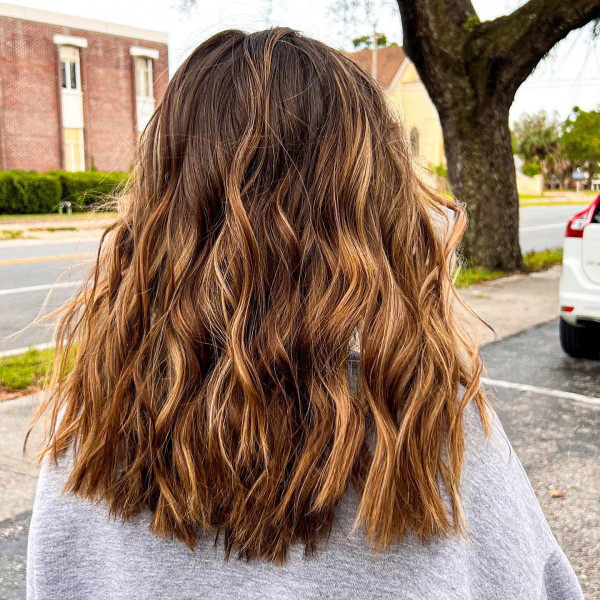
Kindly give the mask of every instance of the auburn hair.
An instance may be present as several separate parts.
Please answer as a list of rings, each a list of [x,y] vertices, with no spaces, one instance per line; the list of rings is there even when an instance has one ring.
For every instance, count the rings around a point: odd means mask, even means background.
[[[302,543],[309,554],[329,531],[337,504],[351,484],[361,493],[355,524],[363,528],[374,549],[382,549],[412,532],[422,539],[466,532],[459,487],[465,442],[462,416],[467,403],[474,401],[487,428],[486,401],[481,388],[478,348],[457,322],[458,300],[452,278],[456,250],[465,228],[464,212],[453,200],[430,191],[417,174],[403,128],[374,80],[343,54],[285,27],[253,33],[226,30],[200,45],[176,72],[139,142],[139,157],[128,187],[120,196],[118,218],[105,232],[90,276],[60,317],[54,370],[39,415],[49,412],[49,426],[42,454],[56,460],[66,451],[72,452],[72,466],[65,490],[84,498],[105,501],[112,515],[127,519],[146,509],[153,514],[151,529],[157,536],[174,536],[193,549],[198,535],[221,532],[226,553],[283,563],[291,543]],[[349,378],[347,364],[353,342],[361,349],[356,387]]]

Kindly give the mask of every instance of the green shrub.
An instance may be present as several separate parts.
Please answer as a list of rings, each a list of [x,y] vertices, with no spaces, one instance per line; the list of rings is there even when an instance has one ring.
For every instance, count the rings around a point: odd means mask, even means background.
[[[14,177],[10,171],[2,171],[0,174],[0,213],[16,213],[17,204],[19,199],[19,193],[15,185]]]
[[[9,171],[0,171],[0,214],[42,214],[52,212],[57,212],[61,201],[70,201],[74,210],[85,210],[92,205],[104,199],[105,196],[112,194],[125,179],[128,174],[119,172],[75,172],[53,171],[46,173],[39,173],[34,171],[13,170]]]
[[[527,176],[532,177],[542,173],[541,166],[537,163],[524,163],[522,167],[523,174]]]
[[[120,172],[103,172],[95,171],[75,172],[55,171],[54,173],[58,176],[62,185],[62,200],[71,202],[73,210],[83,210],[101,201],[108,195],[113,194],[120,184],[124,182],[128,174]]]
[[[61,199],[61,182],[55,174],[38,173],[31,171],[12,170],[0,172],[0,214],[24,214],[53,212],[57,209]]]

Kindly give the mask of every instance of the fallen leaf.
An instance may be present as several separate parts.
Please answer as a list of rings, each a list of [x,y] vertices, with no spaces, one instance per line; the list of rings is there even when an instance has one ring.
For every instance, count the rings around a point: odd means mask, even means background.
[[[548,491],[548,495],[553,498],[562,498],[564,497],[564,493],[559,490],[555,489],[549,489]]]

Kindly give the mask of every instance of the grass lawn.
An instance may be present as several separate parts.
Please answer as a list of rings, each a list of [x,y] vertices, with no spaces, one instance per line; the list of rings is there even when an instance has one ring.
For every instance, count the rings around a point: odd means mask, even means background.
[[[520,202],[518,207],[548,207],[571,206],[576,207],[580,206],[584,206],[588,204],[588,200],[586,199],[582,201],[534,201],[536,200],[530,201]]]
[[[540,195],[519,194],[519,207],[538,206],[561,206],[580,205],[589,203],[600,192],[591,190],[583,190],[579,193],[585,196],[582,198],[573,197],[574,190],[546,190]],[[571,194],[568,196],[565,194]]]
[[[539,199],[540,199],[544,197],[544,194],[538,195],[523,194],[519,194],[519,200]]]
[[[0,230],[0,241],[19,239],[23,237],[23,230]]]
[[[44,232],[73,231],[77,231],[78,227],[68,226],[62,227],[48,227],[44,228],[40,227],[34,227],[30,228],[26,231],[19,229],[12,229],[4,230],[0,229],[0,241],[20,239],[36,239],[31,236],[26,236],[25,233],[36,232]]]
[[[0,400],[9,396],[36,391],[43,383],[44,379],[51,370],[54,357],[54,349],[48,349],[42,350],[32,349],[23,354],[0,358]]]
[[[492,280],[509,275],[512,273],[498,270],[486,270],[481,267],[466,267],[459,270],[455,283],[458,288],[466,287],[472,284]],[[527,268],[532,272],[544,270],[554,265],[562,263],[563,252],[562,247],[558,249],[550,249],[537,252],[530,252],[524,255],[523,259]]]

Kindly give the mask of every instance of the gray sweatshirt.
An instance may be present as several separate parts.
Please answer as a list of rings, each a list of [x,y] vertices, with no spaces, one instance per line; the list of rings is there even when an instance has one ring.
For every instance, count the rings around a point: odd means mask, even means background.
[[[41,471],[29,534],[27,583],[29,600],[66,599],[130,600],[135,599],[257,599],[288,600],[328,599],[495,600],[578,600],[584,598],[570,564],[551,533],[525,473],[498,423],[493,438],[484,438],[475,408],[468,408],[465,415],[467,446],[462,482],[462,497],[471,540],[452,537],[422,543],[411,537],[375,557],[361,531],[351,533],[359,495],[351,488],[340,505],[330,538],[322,542],[316,557],[304,561],[301,547],[293,547],[287,565],[280,567],[260,561],[243,562],[235,558],[224,564],[222,546],[214,547],[214,536],[201,538],[194,553],[178,541],[159,539],[149,532],[149,514],[141,514],[128,523],[108,519],[106,507],[60,493],[69,469],[68,456],[56,467],[45,464]]]

